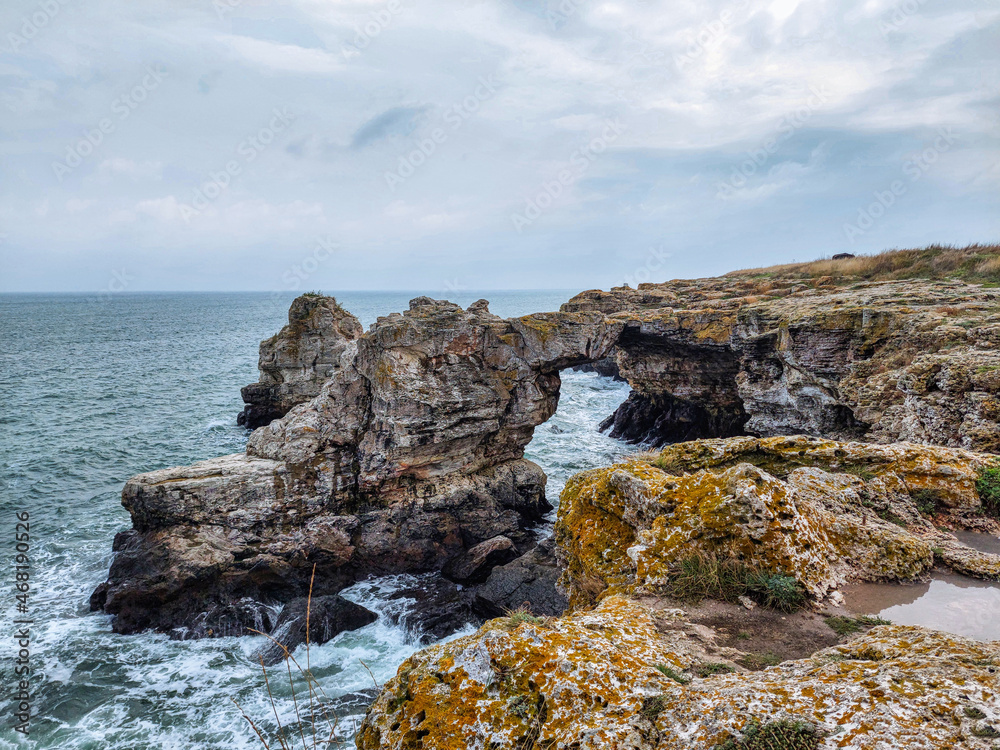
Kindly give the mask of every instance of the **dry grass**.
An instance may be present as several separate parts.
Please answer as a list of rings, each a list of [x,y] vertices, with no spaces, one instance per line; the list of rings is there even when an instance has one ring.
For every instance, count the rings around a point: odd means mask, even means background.
[[[837,283],[848,283],[856,281],[879,281],[901,279],[958,279],[969,282],[1000,284],[1000,244],[975,244],[959,248],[941,245],[934,245],[921,249],[895,249],[872,255],[860,255],[854,258],[837,260],[823,259],[810,262],[788,264],[735,271],[725,275],[808,280],[829,276]]]
[[[234,700],[235,704],[258,737],[265,750],[295,750],[301,745],[302,750],[315,750],[346,745],[346,741],[338,732],[339,718],[328,710],[330,700],[311,672],[310,651],[310,624],[312,592],[316,566],[314,564],[310,583],[306,619],[306,668],[302,668],[286,646],[268,635],[259,631],[252,631],[268,638],[280,647],[284,653],[287,676],[297,722],[294,727],[283,727],[271,687],[269,675],[261,657],[261,670],[276,724],[277,730],[270,742],[260,725]],[[369,669],[368,670],[376,687],[380,687]],[[296,682],[299,682],[299,689],[296,693]]]

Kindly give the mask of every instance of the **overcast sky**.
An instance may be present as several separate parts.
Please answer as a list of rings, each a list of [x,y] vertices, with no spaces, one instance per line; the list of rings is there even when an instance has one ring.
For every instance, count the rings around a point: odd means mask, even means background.
[[[256,0],[4,0],[0,16],[0,291],[395,289],[578,289],[715,274],[736,268],[898,246],[1000,241],[1000,2],[993,0],[642,1],[410,0],[260,2]]]

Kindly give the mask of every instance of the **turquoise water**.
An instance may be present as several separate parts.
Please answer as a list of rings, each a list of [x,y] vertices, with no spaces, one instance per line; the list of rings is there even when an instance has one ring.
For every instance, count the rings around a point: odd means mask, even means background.
[[[243,450],[248,433],[235,424],[241,386],[256,380],[257,343],[284,324],[291,295],[231,294],[0,295],[0,530],[5,552],[0,581],[5,624],[15,619],[12,556],[15,512],[31,513],[33,713],[28,742],[11,730],[12,638],[4,638],[0,677],[5,692],[0,701],[0,747],[120,750],[259,749],[260,745],[230,699],[267,727],[274,723],[259,666],[250,657],[260,638],[234,638],[179,642],[160,635],[116,636],[110,632],[110,617],[88,612],[87,596],[107,574],[114,534],[131,525],[118,497],[124,480],[137,473]],[[559,412],[536,432],[527,454],[550,474],[549,495],[554,500],[566,479],[577,471],[607,463],[629,449],[595,431],[596,424],[626,398],[629,387],[591,374],[565,372]],[[382,683],[417,646],[413,636],[384,619],[311,650],[312,670],[332,699],[371,688],[373,683],[362,660]],[[506,316],[557,309],[570,292],[473,292],[448,296],[463,307],[482,296],[491,300],[491,311]],[[338,300],[367,326],[379,315],[403,309],[416,293],[338,293]],[[407,604],[386,599],[394,588],[412,582],[404,576],[358,584],[345,594],[382,614]],[[295,718],[291,696],[279,681],[272,685],[283,724]],[[363,709],[345,702],[342,724],[347,735]]]

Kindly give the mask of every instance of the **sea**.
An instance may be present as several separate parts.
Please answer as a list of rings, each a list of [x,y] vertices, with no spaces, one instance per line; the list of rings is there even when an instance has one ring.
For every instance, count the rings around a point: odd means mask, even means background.
[[[153,633],[124,636],[111,633],[111,617],[88,610],[88,596],[108,574],[113,536],[131,525],[119,497],[124,481],[135,474],[244,450],[249,432],[236,425],[241,386],[257,380],[258,343],[284,325],[293,295],[263,293],[0,294],[0,613],[0,750],[26,747],[65,750],[257,750],[264,747],[242,713],[266,730],[295,723],[296,702],[285,680],[271,678],[269,691],[253,652],[262,645],[262,636],[178,641]],[[339,714],[337,746],[354,747],[352,736],[376,685],[384,683],[420,645],[418,635],[394,624],[413,599],[390,599],[391,593],[420,584],[421,577],[397,576],[362,581],[342,594],[380,614],[377,622],[310,649],[310,670]],[[601,434],[596,426],[628,396],[628,385],[590,373],[564,371],[558,413],[537,429],[526,454],[548,473],[548,497],[555,503],[567,478],[579,471],[606,465],[634,448]],[[498,292],[458,292],[447,297],[464,306],[484,296],[495,314],[511,316],[558,309],[572,291]],[[379,316],[407,309],[409,299],[427,292],[335,292],[336,299],[368,326]],[[29,629],[30,711],[27,737],[14,730],[20,701],[17,693],[18,630]],[[28,519],[27,592],[17,590],[18,516]]]

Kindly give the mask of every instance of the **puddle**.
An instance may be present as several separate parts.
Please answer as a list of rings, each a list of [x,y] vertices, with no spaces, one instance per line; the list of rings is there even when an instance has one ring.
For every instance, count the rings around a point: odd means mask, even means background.
[[[981,640],[1000,640],[1000,584],[986,582],[947,572],[936,571],[928,582],[912,584],[856,584],[842,588],[846,608],[855,614],[877,615],[900,625],[919,625]]]
[[[952,532],[959,542],[978,551],[1000,555],[1000,538],[989,534],[970,531],[956,531]]]

